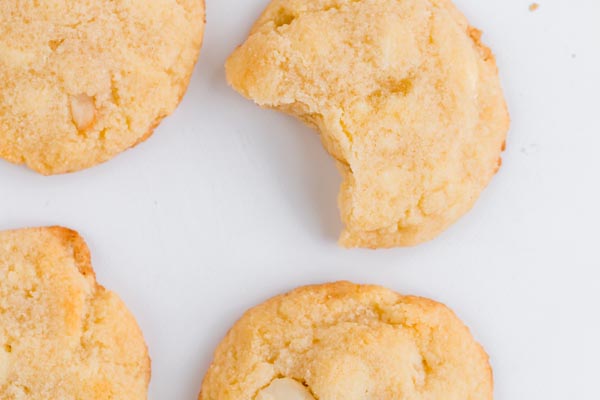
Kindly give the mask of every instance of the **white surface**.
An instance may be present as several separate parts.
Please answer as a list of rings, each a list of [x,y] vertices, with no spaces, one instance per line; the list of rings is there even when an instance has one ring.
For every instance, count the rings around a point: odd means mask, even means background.
[[[267,0],[208,0],[208,22],[204,48],[188,94],[179,110],[147,142],[101,166],[77,174],[47,178],[0,161],[0,228],[60,224],[79,230],[89,242],[99,282],[120,294],[138,319],[147,339],[154,364],[150,399],[195,399],[215,345],[244,310],[271,296],[303,284],[343,279],[383,284],[398,291],[432,297],[450,305],[469,326],[490,353],[495,373],[497,399],[597,400],[600,351],[600,258],[598,251],[600,150],[600,3],[596,0],[541,0],[538,12],[528,12],[529,1],[457,0],[459,6],[474,24],[485,31],[484,40],[495,50],[513,120],[503,168],[472,211],[438,239],[420,247],[385,251],[343,250],[335,245],[340,226],[335,202],[340,178],[314,133],[294,119],[255,107],[227,87],[222,66],[230,51],[242,41]]]

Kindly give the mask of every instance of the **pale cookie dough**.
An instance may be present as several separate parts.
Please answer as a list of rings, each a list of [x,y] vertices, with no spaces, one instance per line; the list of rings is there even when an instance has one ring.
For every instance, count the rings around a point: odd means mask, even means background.
[[[90,262],[90,253],[84,241],[77,233],[64,228],[54,227],[0,232],[0,400],[99,399],[140,400],[147,398],[147,390],[150,377],[150,362],[143,336],[134,319],[118,296],[97,284]]]
[[[340,241],[343,246],[372,248],[415,245],[434,238],[471,208],[500,165],[509,119],[493,54],[480,40],[481,32],[473,28],[449,0],[273,0],[254,26],[248,39],[231,55],[226,65],[228,82],[239,92],[264,107],[277,109],[296,116],[319,130],[326,149],[337,160],[343,179],[339,203],[345,228]]]
[[[218,347],[201,389],[199,400],[326,400],[333,399],[356,400],[491,400],[493,396],[492,374],[486,353],[455,314],[442,304],[427,299],[400,295],[381,287],[340,282],[324,285],[304,287],[274,298],[248,311],[233,327]]]
[[[17,164],[25,164],[44,175],[77,171],[106,161],[149,137],[160,121],[175,109],[185,92],[201,47],[204,29],[204,0],[141,0],[119,1],[95,0],[51,0],[38,1],[4,0],[0,8],[0,157]]]

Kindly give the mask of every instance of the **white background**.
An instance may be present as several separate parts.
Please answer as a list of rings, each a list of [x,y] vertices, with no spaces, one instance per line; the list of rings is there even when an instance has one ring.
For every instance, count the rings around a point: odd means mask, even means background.
[[[0,229],[56,224],[78,229],[90,245],[99,282],[120,294],[137,318],[145,334],[154,363],[150,399],[195,399],[215,346],[244,310],[274,295],[300,285],[341,279],[382,284],[401,292],[431,297],[450,305],[470,327],[489,352],[495,372],[496,399],[597,400],[600,369],[600,188],[600,2],[596,0],[540,0],[540,9],[532,14],[527,0],[456,0],[473,25],[485,30],[484,39],[496,53],[513,122],[502,169],[471,212],[435,241],[417,247],[381,251],[345,250],[335,245],[340,228],[336,200],[340,179],[332,161],[322,149],[317,134],[290,117],[260,109],[227,87],[223,67],[226,57],[243,39],[268,0],[207,0],[208,23],[203,51],[188,93],[179,109],[158,128],[151,140],[101,166],[69,176],[43,177],[23,168],[0,162]]]

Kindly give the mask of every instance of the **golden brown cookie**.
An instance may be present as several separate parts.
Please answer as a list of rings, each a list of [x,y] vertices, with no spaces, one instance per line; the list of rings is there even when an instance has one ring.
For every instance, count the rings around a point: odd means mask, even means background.
[[[304,287],[274,298],[248,311],[233,327],[219,346],[202,385],[199,400],[322,400],[333,399],[356,400],[395,400],[399,399],[424,400],[491,400],[493,396],[492,374],[487,355],[460,320],[444,305],[427,299],[400,295],[381,287],[339,282],[330,284]]]
[[[97,284],[90,262],[90,253],[83,239],[75,232],[64,228],[54,227],[0,232],[0,400],[108,399],[139,400],[146,399],[150,373],[150,362],[143,336],[134,319],[118,296]]]
[[[186,89],[201,46],[204,28],[204,0],[142,0],[120,1],[75,0],[30,1],[4,0],[0,9],[0,157],[17,164],[25,164],[44,175],[77,171],[105,161],[148,138],[159,122],[176,108]]]
[[[344,179],[339,200],[345,230],[341,236],[341,244],[348,247],[386,247],[414,245],[434,238],[471,208],[500,165],[500,157],[509,125],[509,117],[499,82],[497,68],[491,51],[480,42],[481,32],[473,28],[449,0],[273,0],[254,26],[248,39],[231,55],[226,65],[228,82],[239,92],[264,107],[273,108],[293,115],[319,130],[326,149],[336,160]]]

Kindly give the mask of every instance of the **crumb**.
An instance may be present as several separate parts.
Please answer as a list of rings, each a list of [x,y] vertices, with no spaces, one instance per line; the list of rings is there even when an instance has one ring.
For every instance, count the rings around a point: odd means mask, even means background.
[[[539,149],[539,145],[535,143],[531,143],[533,144],[528,144],[528,145],[521,148],[521,153],[522,153],[527,156],[532,155],[530,154],[536,153]]]
[[[531,5],[530,3],[529,10],[532,12],[536,11],[539,7],[539,4],[537,3],[532,3]]]

